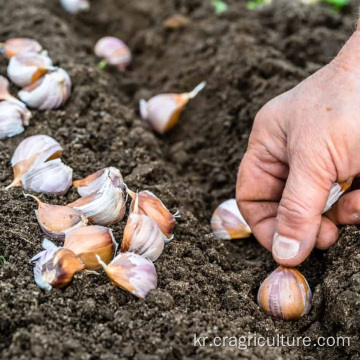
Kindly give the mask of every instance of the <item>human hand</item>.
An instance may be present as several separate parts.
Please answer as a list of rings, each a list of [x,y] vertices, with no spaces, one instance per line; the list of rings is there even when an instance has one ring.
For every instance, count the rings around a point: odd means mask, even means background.
[[[360,224],[360,189],[346,194],[322,217],[332,183],[341,182],[360,173],[360,31],[356,31],[333,61],[291,90],[273,99],[260,110],[255,119],[247,151],[241,163],[237,183],[237,201],[242,214],[260,243],[273,253],[274,259],[280,264],[287,266],[296,266],[306,258],[315,246],[321,249],[328,249],[338,239],[338,230],[336,224]]]

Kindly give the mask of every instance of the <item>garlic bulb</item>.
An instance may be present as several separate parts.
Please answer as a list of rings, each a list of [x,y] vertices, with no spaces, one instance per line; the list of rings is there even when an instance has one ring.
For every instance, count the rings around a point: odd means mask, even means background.
[[[77,210],[64,206],[54,205],[43,203],[40,199],[35,196],[28,194],[24,194],[25,197],[30,197],[38,202],[38,210],[35,210],[35,213],[40,226],[45,235],[50,238],[61,239],[61,240],[65,239],[66,234],[75,230],[79,228],[87,226],[88,221],[84,214]]]
[[[97,193],[93,193],[85,196],[66,206],[68,206],[83,212],[92,223],[100,225],[110,225],[122,220],[125,214],[126,202],[123,190],[119,187],[113,185],[111,178],[107,178],[103,186]]]
[[[251,230],[241,214],[239,210],[235,199],[230,199],[220,204],[214,212],[211,219],[211,226],[213,234],[219,239],[226,240],[233,239],[248,238],[251,234]]]
[[[94,51],[97,56],[104,59],[105,63],[111,65],[116,65],[120,70],[124,71],[130,65],[132,58],[131,52],[127,45],[122,41],[118,38],[114,37],[107,36],[107,37],[102,38],[96,43]]]
[[[157,284],[157,275],[156,270],[152,262],[139,255],[132,253],[119,253],[107,266],[98,255],[97,258],[109,278],[114,285],[127,291],[140,298],[145,298],[149,291],[156,288]]]
[[[36,41],[32,39],[26,38],[13,38],[8,40],[4,43],[0,45],[1,48],[5,54],[5,56],[9,59],[16,55],[28,52],[36,53],[40,53],[42,50],[42,46]]]
[[[18,94],[19,98],[25,103],[31,107],[39,109],[39,110],[56,109],[65,103],[70,96],[71,92],[71,81],[67,72],[60,68],[47,74],[32,84],[22,89]]]
[[[329,196],[325,207],[323,213],[324,213],[330,209],[339,199],[344,193],[344,192],[348,190],[352,184],[354,177],[352,177],[341,183],[334,183],[331,188]]]
[[[88,227],[83,227],[66,234],[64,245],[64,248],[70,249],[77,255],[84,264],[87,269],[94,270],[101,268],[101,266],[97,260],[96,255],[100,256],[106,264],[112,260],[117,250],[118,245],[114,238],[111,230],[102,226],[86,226]]]
[[[23,132],[24,130],[24,126],[28,126],[31,115],[30,111],[26,107],[14,102],[5,100],[5,101],[0,102],[0,139],[3,139],[7,137],[12,137]]]
[[[64,195],[70,187],[72,182],[72,175],[73,171],[70,167],[65,165],[60,159],[53,159],[55,160],[48,161],[30,169],[21,177],[21,181],[22,185],[25,190],[31,190],[35,192],[38,192],[54,194],[58,196]]]
[[[57,69],[53,67],[51,59],[48,56],[35,53],[22,53],[11,58],[7,69],[7,73],[10,80],[19,87],[23,87],[29,85],[33,83],[41,77],[46,74],[51,70]]]
[[[60,0],[60,2],[65,11],[71,14],[75,14],[80,12],[89,10],[90,6],[90,4],[88,0]]]
[[[260,307],[265,313],[279,319],[290,320],[298,319],[307,314],[311,308],[312,292],[306,280],[302,274],[295,269],[280,266],[266,278],[261,285],[258,292],[257,300]]]
[[[59,143],[54,139],[46,135],[34,135],[23,140],[16,149],[11,160],[14,174],[14,180],[7,188],[7,189],[14,186],[21,186],[21,177],[30,169],[48,160],[59,158],[61,155],[63,150]]]
[[[137,194],[129,189],[127,189],[128,194],[132,197],[133,201],[130,206],[131,211],[133,211],[135,203],[136,195],[138,196],[138,200],[139,214],[143,214],[146,215],[154,221],[158,226],[162,232],[165,238],[165,242],[168,242],[173,239],[173,231],[175,226],[176,220],[174,215],[169,212],[169,211],[159,198],[155,196],[152,192],[148,191],[142,191]]]
[[[114,187],[118,187],[124,191],[125,191],[125,185],[123,181],[123,178],[119,170],[113,167],[109,167],[104,169],[100,170],[93,174],[92,174],[81,180],[73,181],[73,186],[77,189],[80,196],[85,196],[99,191],[106,181],[110,178],[111,182]]]
[[[152,129],[161,134],[163,134],[174,127],[179,122],[179,117],[189,100],[194,98],[199,92],[205,88],[207,82],[202,82],[189,93],[177,94],[161,94],[154,97],[147,101],[142,99],[140,102],[140,110],[141,118],[150,125]]]

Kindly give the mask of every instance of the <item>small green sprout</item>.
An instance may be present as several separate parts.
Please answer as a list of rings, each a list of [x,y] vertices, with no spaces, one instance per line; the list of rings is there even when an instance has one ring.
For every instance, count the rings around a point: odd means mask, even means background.
[[[104,69],[105,68],[107,64],[105,59],[101,60],[98,64],[98,66],[100,69]]]
[[[7,261],[4,256],[0,256],[0,259],[4,265],[5,263],[6,265]]]
[[[215,14],[220,14],[226,11],[228,8],[227,4],[223,1],[221,0],[212,0],[212,3],[215,9]]]
[[[247,2],[247,9],[250,10],[254,10],[261,6],[265,4],[271,3],[271,0],[252,0]]]
[[[332,6],[333,10],[337,12],[340,12],[344,6],[348,5],[349,4],[349,0],[321,0],[326,3],[327,3]]]

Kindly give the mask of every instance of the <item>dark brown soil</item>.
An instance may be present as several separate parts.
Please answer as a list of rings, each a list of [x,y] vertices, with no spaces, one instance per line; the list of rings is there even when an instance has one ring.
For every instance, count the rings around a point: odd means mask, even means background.
[[[339,242],[328,252],[317,251],[300,267],[314,291],[313,308],[309,315],[297,322],[276,321],[264,315],[256,305],[255,298],[260,282],[276,267],[272,257],[252,239],[238,242],[219,242],[210,234],[209,221],[213,209],[222,201],[233,196],[238,165],[244,153],[253,118],[262,105],[276,95],[292,87],[331,59],[353,31],[357,14],[357,0],[340,14],[334,13],[326,6],[305,6],[289,0],[279,1],[263,10],[247,12],[244,0],[227,0],[229,11],[217,17],[208,0],[94,0],[90,13],[73,16],[65,14],[56,0],[0,0],[0,41],[15,36],[33,37],[42,43],[56,63],[69,71],[75,89],[68,104],[58,111],[36,112],[30,126],[20,136],[0,142],[1,228],[0,253],[8,262],[0,265],[0,359],[76,359],[87,360],[144,359],[360,359],[360,254],[359,231],[355,226],[342,228]],[[34,203],[25,199],[20,188],[7,191],[2,189],[12,178],[10,160],[15,147],[27,136],[40,133],[54,136],[64,147],[64,161],[74,168],[74,178],[80,178],[108,165],[120,168],[127,184],[134,189],[149,189],[158,194],[173,212],[180,211],[175,240],[169,244],[156,264],[160,285],[143,302],[110,284],[105,276],[78,274],[68,288],[45,293],[35,285],[29,260],[41,247],[42,234],[33,211]],[[175,130],[163,137],[155,136],[139,119],[138,100],[166,91],[187,92],[202,80],[209,82],[206,90],[189,104]],[[227,347],[193,347],[193,336],[246,336],[255,333],[266,337],[281,334],[288,336],[350,336],[351,347],[252,347],[245,351]],[[122,74],[114,69],[100,70],[92,50],[95,41],[103,35],[118,36],[129,44],[134,54],[133,70]],[[187,27],[173,31],[164,29],[163,21],[175,13],[190,18]],[[73,200],[78,196],[73,188],[64,198],[41,196],[44,200],[62,204]],[[113,227],[116,238],[120,242],[124,223]],[[6,59],[0,59],[0,71],[5,75]]]

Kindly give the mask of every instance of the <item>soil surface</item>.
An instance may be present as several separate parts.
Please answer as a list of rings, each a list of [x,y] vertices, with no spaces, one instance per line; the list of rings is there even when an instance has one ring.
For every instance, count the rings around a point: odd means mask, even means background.
[[[253,119],[260,107],[273,97],[294,86],[330,60],[353,31],[357,15],[357,0],[338,14],[325,5],[306,6],[294,1],[283,0],[257,11],[248,11],[244,0],[227,0],[230,9],[217,17],[209,0],[93,0],[89,13],[73,16],[66,14],[56,0],[0,0],[0,40],[20,36],[34,37],[47,49],[54,62],[68,71],[74,86],[70,101],[60,111],[35,111],[30,125],[22,135],[0,142],[0,238],[0,254],[7,262],[0,265],[0,359],[52,359],[110,360],[121,359],[360,359],[360,254],[359,231],[355,226],[343,227],[338,243],[327,252],[315,251],[300,269],[307,278],[314,293],[313,307],[309,315],[296,322],[276,321],[261,312],[255,300],[260,282],[276,267],[271,255],[252,238],[244,241],[220,242],[210,232],[209,222],[212,212],[220,202],[234,196],[237,167],[245,151]],[[19,187],[7,192],[2,188],[12,180],[10,160],[17,145],[26,137],[35,134],[47,134],[58,140],[64,147],[64,161],[74,169],[74,178],[78,179],[109,165],[120,169],[131,189],[148,189],[156,193],[173,212],[179,210],[181,214],[173,240],[156,263],[159,279],[158,287],[143,302],[112,286],[103,273],[99,276],[78,274],[67,289],[44,292],[35,285],[29,259],[41,249],[42,233],[35,218],[33,201],[25,199]],[[156,136],[139,118],[138,101],[160,93],[188,91],[205,79],[208,87],[188,105],[177,127],[166,136]],[[347,336],[352,339],[350,347],[251,347],[246,350],[229,347],[193,346],[194,336],[247,336],[256,334],[260,336],[308,336],[314,339],[320,336]],[[97,67],[98,60],[93,54],[93,44],[104,35],[118,36],[130,45],[134,56],[132,70],[125,73],[110,68],[102,70]],[[175,30],[166,29],[162,22],[174,14],[181,14],[190,20],[185,27]],[[41,199],[56,204],[64,204],[77,199],[76,191],[72,189],[62,198],[41,195]],[[117,241],[122,240],[123,222],[112,227]],[[0,58],[0,73],[6,74],[7,60]]]

